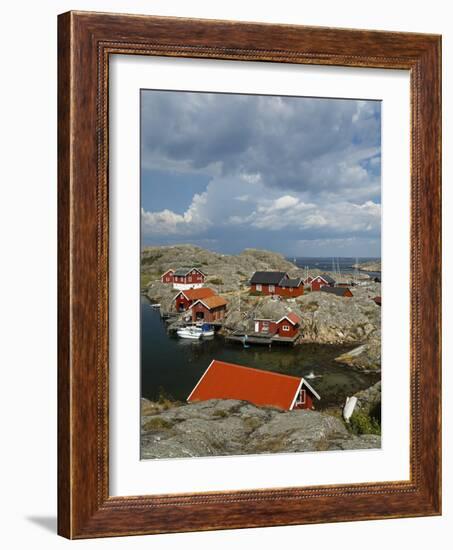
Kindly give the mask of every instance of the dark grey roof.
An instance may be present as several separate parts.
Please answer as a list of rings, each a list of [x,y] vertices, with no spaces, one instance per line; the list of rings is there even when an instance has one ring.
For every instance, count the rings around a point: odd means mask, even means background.
[[[287,288],[298,288],[302,283],[302,278],[297,278],[293,279],[282,279],[279,284],[280,287]]]
[[[324,273],[320,275],[327,283],[331,284],[335,284],[336,281],[330,276],[328,274]]]
[[[178,268],[174,273],[175,276],[185,276],[191,271],[194,269],[195,269],[204,275],[204,274],[200,269],[192,267],[180,267],[182,268]]]
[[[256,271],[249,282],[252,284],[263,284],[278,285],[282,279],[286,276],[286,272],[274,271]]]
[[[346,287],[327,287],[323,286],[322,288],[321,286],[321,291],[331,293],[341,297],[344,296],[345,291],[350,290]]]

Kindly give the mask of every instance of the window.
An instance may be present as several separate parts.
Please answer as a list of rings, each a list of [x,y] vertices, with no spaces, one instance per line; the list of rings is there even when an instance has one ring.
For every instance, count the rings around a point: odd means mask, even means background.
[[[189,282],[192,282],[192,276],[189,276],[188,279]]]
[[[301,389],[299,394],[299,398],[298,403],[301,404],[305,404],[306,402],[306,391],[305,389]]]
[[[273,293],[274,291],[275,293],[275,286],[273,285],[269,285],[269,292]]]
[[[286,332],[290,331],[290,327],[287,325],[283,325],[282,328],[283,331]]]
[[[261,284],[257,284],[256,287],[256,291],[262,291],[262,286]]]

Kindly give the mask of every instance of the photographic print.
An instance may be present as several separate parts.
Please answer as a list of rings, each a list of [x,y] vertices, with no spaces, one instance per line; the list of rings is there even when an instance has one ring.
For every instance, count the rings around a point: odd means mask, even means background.
[[[143,89],[140,97],[141,153],[141,459],[153,459],[370,449],[381,448],[381,102],[373,100],[235,94]]]

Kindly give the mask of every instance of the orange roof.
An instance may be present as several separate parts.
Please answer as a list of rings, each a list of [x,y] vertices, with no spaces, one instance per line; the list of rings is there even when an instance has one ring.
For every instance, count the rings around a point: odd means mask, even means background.
[[[286,410],[291,410],[299,390],[303,382],[302,378],[257,369],[220,361],[213,360],[187,399],[188,402],[212,399],[230,399],[245,400],[259,406],[274,406]]]
[[[299,325],[301,324],[301,320],[299,316],[293,312],[290,312],[290,313],[286,315],[287,319],[295,325],[299,324]]]
[[[216,295],[215,291],[210,288],[204,287],[200,288],[192,289],[181,291],[175,298],[181,294],[183,294],[189,300],[193,301],[198,300],[203,298],[207,298]]]
[[[223,306],[226,306],[228,302],[222,297],[217,295],[214,295],[207,298],[203,298],[198,300],[190,307],[192,307],[198,302],[200,302],[205,305],[208,309],[212,309]]]

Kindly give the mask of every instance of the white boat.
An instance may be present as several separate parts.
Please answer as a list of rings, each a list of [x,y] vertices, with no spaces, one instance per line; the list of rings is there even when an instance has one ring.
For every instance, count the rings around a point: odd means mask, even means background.
[[[198,340],[201,338],[203,332],[201,328],[193,326],[188,326],[177,329],[177,335],[181,338],[187,339]]]

